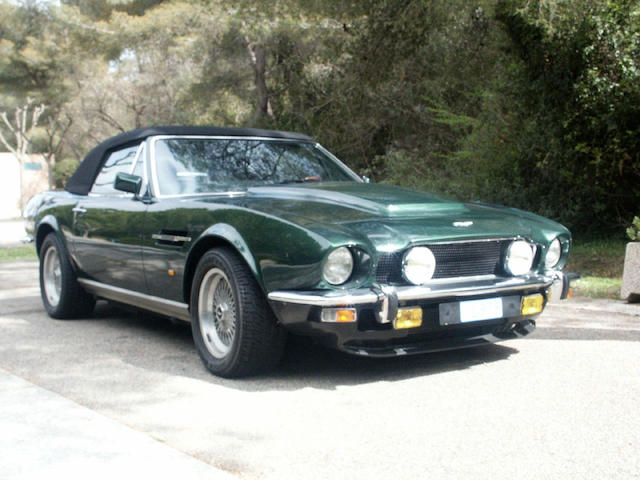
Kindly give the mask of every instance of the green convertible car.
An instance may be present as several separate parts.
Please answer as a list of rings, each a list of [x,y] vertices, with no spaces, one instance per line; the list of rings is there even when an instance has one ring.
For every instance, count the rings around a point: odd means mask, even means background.
[[[206,367],[216,375],[231,377],[255,373],[276,366],[283,349],[286,331],[310,336],[346,352],[371,357],[394,356],[478,345],[528,335],[535,327],[535,319],[551,298],[565,298],[569,293],[569,275],[561,273],[571,245],[570,231],[553,221],[519,210],[480,203],[462,203],[428,193],[366,182],[308,136],[288,132],[207,127],[153,127],[130,131],[106,140],[89,152],[62,192],[46,192],[32,199],[27,209],[40,262],[40,288],[45,309],[52,318],[88,316],[98,298],[110,300],[191,322],[195,346]]]

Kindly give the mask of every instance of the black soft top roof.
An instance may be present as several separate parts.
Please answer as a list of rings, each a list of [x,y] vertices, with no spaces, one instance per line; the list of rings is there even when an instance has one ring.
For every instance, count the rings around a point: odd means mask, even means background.
[[[74,194],[87,195],[90,190],[97,175],[106,159],[106,153],[124,146],[140,143],[150,136],[163,135],[234,136],[243,136],[288,139],[304,141],[312,141],[312,138],[302,134],[289,132],[244,128],[213,127],[205,126],[158,126],[135,129],[115,136],[104,141],[92,149],[86,156],[65,186],[66,190]]]

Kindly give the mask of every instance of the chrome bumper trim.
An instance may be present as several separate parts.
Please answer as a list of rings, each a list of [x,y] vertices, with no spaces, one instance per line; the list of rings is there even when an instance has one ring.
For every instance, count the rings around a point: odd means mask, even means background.
[[[578,280],[581,276],[579,274],[568,272],[552,272],[553,284],[551,287],[550,294],[548,302],[556,302],[567,299],[569,295],[571,284],[571,282]]]
[[[384,291],[380,289],[367,288],[339,291],[275,291],[268,294],[269,301],[324,307],[375,304],[387,297],[389,288],[393,288],[399,301],[421,300],[452,296],[463,297],[478,295],[502,294],[531,289],[546,289],[554,282],[554,277],[538,276],[531,277],[488,282],[472,285],[468,283],[461,283],[454,285],[415,286],[385,287]]]
[[[312,292],[292,291],[275,291],[268,294],[268,299],[272,301],[288,303],[301,304],[324,307],[369,304],[377,303],[379,298],[377,294],[371,289],[358,289],[347,291]]]

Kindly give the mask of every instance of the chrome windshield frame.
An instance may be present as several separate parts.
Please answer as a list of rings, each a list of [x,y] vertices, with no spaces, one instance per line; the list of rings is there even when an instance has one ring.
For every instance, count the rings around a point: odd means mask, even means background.
[[[223,197],[244,195],[247,190],[231,190],[219,192],[190,193],[180,194],[162,194],[159,187],[159,182],[155,154],[155,145],[157,141],[170,139],[229,140],[259,140],[282,143],[298,144],[305,143],[311,145],[336,164],[350,177],[356,182],[363,183],[363,180],[352,170],[317,142],[297,139],[278,138],[274,137],[246,136],[218,136],[196,135],[156,135],[148,138],[147,143],[149,144],[148,153],[151,180],[150,183],[153,197],[159,199],[195,197],[223,196]],[[271,185],[261,185],[261,187],[267,187]]]

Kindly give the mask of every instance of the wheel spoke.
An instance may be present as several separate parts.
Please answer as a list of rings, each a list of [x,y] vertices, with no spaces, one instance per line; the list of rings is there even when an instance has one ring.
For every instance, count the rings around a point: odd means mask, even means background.
[[[55,308],[59,304],[62,287],[62,274],[61,261],[57,250],[53,245],[46,250],[44,255],[42,271],[44,292],[47,300],[50,305]]]
[[[225,273],[221,269],[213,268],[206,273],[200,285],[198,309],[199,313],[199,321],[205,346],[214,357],[223,358],[230,350],[236,332],[236,302],[231,285]]]

